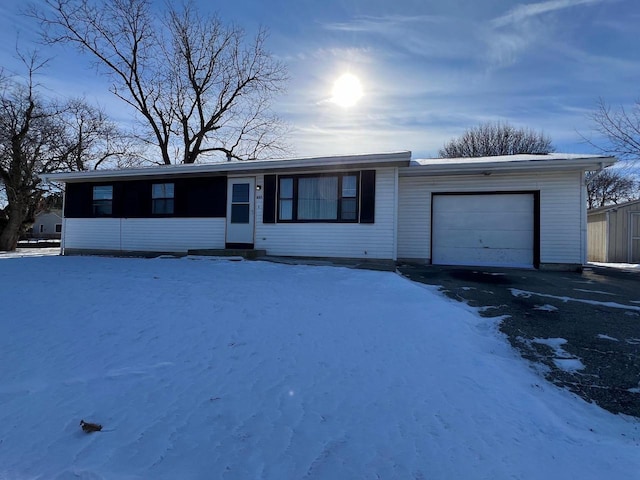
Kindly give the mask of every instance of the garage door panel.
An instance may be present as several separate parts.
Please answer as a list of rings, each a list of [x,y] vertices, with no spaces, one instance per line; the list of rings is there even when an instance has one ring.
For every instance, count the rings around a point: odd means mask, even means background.
[[[449,213],[434,213],[434,221],[441,225],[446,225],[446,230],[459,230],[480,229],[484,228],[488,225],[500,225],[502,229],[509,231],[525,230],[530,231],[532,226],[529,224],[530,216],[530,212],[520,213],[505,212],[503,213],[495,212],[483,213],[479,212],[477,213],[467,213],[454,216]]]
[[[532,266],[534,245],[534,198],[532,193],[515,194],[433,195],[432,262],[436,264],[502,266]]]
[[[445,245],[449,247],[458,248],[475,248],[482,249],[495,248],[521,250],[533,250],[533,239],[530,231],[512,231],[506,236],[504,230],[499,231],[493,230],[477,230],[471,235],[466,231],[461,230],[457,231],[447,231],[448,241]],[[514,242],[514,235],[517,235],[518,241]]]
[[[487,211],[487,206],[502,206],[508,202],[510,212],[529,213],[532,207],[531,194],[498,194],[478,195],[474,194],[470,195],[460,194],[439,194],[435,193],[433,197],[438,199],[439,203],[444,206],[448,212],[457,213],[471,212],[478,213],[482,213]]]
[[[509,249],[491,249],[490,251],[480,252],[476,249],[454,248],[448,248],[441,253],[448,258],[453,259],[458,259],[465,258],[464,263],[457,263],[454,261],[447,263],[442,262],[441,264],[454,265],[483,266],[492,266],[499,267],[503,266],[520,267],[530,267],[531,263],[522,262],[521,258],[529,253],[525,250]]]

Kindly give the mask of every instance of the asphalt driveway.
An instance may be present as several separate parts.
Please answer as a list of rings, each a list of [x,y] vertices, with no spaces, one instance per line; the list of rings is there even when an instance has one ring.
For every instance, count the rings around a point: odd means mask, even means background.
[[[622,413],[640,417],[640,272],[600,267],[586,267],[582,273],[472,267],[446,267],[405,264],[398,267],[401,273],[414,281],[440,286],[442,291],[450,297],[480,308],[481,316],[506,316],[500,327],[514,347],[547,379],[614,413]]]

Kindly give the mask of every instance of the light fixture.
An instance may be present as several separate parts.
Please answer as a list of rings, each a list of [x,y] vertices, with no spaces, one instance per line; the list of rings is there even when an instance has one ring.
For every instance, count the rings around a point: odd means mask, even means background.
[[[259,191],[263,188],[262,187],[261,185],[256,185],[256,190]]]

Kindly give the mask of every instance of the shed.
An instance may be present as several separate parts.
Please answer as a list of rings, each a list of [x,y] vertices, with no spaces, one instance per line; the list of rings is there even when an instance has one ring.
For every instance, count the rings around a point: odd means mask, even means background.
[[[616,205],[610,205],[589,210],[587,214],[588,222],[588,260],[593,262],[616,263],[640,263],[640,199]]]
[[[235,161],[116,170],[50,174],[48,180],[66,182],[62,253],[186,253],[192,250],[242,248],[260,250],[274,256],[310,257],[419,262],[449,265],[478,265],[535,268],[579,268],[586,260],[586,203],[585,172],[613,164],[615,158],[598,156],[559,154],[452,159],[411,159],[411,151],[386,153],[256,161]]]

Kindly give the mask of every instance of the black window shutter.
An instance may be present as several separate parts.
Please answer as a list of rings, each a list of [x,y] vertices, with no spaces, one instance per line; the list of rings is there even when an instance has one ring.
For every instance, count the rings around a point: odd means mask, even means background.
[[[92,211],[93,194],[92,185],[87,183],[67,183],[65,189],[64,215],[68,218],[85,218],[93,216]]]
[[[277,182],[276,175],[265,175],[264,178],[263,210],[263,223],[276,223],[276,186]]]
[[[365,170],[361,172],[361,198],[360,219],[360,223],[374,223],[375,219],[375,184],[376,170]]]

